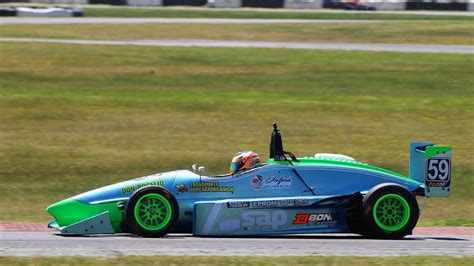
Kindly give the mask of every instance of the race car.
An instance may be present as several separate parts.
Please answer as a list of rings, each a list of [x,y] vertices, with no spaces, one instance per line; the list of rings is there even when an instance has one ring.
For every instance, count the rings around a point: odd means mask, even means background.
[[[358,0],[348,0],[344,1],[336,0],[326,0],[322,3],[324,8],[339,9],[349,10],[362,11],[376,11],[376,8],[359,2]]]
[[[59,230],[62,235],[81,235],[127,233],[148,237],[162,237],[171,232],[190,233],[196,236],[228,236],[327,233],[354,233],[373,238],[398,239],[410,234],[418,221],[420,210],[416,197],[440,197],[450,197],[452,148],[427,142],[412,142],[410,148],[409,177],[358,161],[346,155],[319,153],[309,157],[298,158],[290,152],[284,150],[280,131],[274,123],[270,145],[270,156],[266,163],[261,163],[257,154],[250,151],[238,153],[231,164],[231,173],[217,176],[203,176],[203,167],[193,167],[194,171],[182,170],[160,173],[110,185],[83,193],[50,205],[46,211],[55,218],[48,226]]]

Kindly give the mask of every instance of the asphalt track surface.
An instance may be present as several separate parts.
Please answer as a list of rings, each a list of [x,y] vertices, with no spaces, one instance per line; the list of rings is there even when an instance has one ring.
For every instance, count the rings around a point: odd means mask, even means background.
[[[90,45],[115,45],[122,46],[126,45],[141,46],[190,47],[207,47],[216,48],[220,47],[231,48],[274,48],[295,49],[318,50],[333,50],[356,51],[398,52],[413,53],[445,53],[468,54],[474,54],[474,46],[468,45],[426,45],[404,44],[375,44],[353,43],[314,43],[292,42],[247,41],[202,40],[190,39],[165,39],[143,40],[119,41],[97,40],[79,40],[57,39],[23,38],[0,38],[0,42],[26,42],[49,43],[67,44]]]
[[[209,24],[232,23],[252,24],[257,23],[319,23],[356,23],[379,22],[389,22],[392,20],[344,19],[264,19],[234,18],[107,18],[85,17],[59,18],[12,17],[1,17],[0,24],[73,24],[90,23],[123,24],[152,23],[204,23]],[[377,14],[400,14],[423,15],[463,16],[470,17],[474,16],[474,12],[461,12],[417,11],[398,11],[394,12],[386,11],[378,11]],[[350,11],[328,10],[317,10],[317,12],[330,13],[354,13]],[[281,12],[285,12],[288,10],[278,10],[258,9],[252,8],[253,11],[263,11],[267,12],[272,11],[276,13]],[[216,12],[223,11],[229,12],[233,9],[217,9],[211,9]],[[307,13],[311,10],[291,10],[291,12],[303,12]],[[375,14],[371,11],[360,11],[356,13]],[[425,21],[418,21],[418,23],[431,22],[429,20]],[[236,9],[232,11],[246,10],[244,9]],[[186,9],[191,10],[194,8],[187,8]],[[195,10],[203,10],[199,8]],[[170,9],[169,7],[164,9]]]
[[[289,256],[312,255],[341,256],[414,256],[420,255],[435,256],[474,256],[474,235],[416,235],[408,236],[401,240],[384,240],[364,239],[357,235],[345,234],[317,235],[301,235],[262,237],[230,238],[207,238],[195,237],[185,234],[172,234],[164,238],[149,239],[127,235],[108,235],[84,237],[63,237],[51,232],[0,232],[0,256],[112,256],[135,255],[192,255],[251,256]]]
[[[245,19],[230,19],[208,18],[93,18],[83,17],[61,18],[44,18],[22,17],[4,17],[0,19],[0,24],[131,24],[154,23],[189,23],[212,24],[232,23],[245,24],[262,24],[285,23],[356,23],[379,22],[385,22],[385,20],[360,20],[330,19]]]

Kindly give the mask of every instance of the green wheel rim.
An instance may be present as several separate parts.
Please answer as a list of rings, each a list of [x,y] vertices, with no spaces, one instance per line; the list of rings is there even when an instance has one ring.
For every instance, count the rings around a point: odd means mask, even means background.
[[[143,196],[138,200],[135,206],[134,211],[134,215],[137,222],[141,227],[145,229],[150,231],[154,231],[162,229],[169,224],[172,216],[172,209],[171,205],[167,199],[163,196],[159,194],[154,193],[150,193]]]
[[[388,231],[395,231],[399,230],[404,227],[408,223],[410,216],[410,207],[407,201],[401,196],[397,194],[387,194],[378,199],[375,204],[373,210],[373,216],[376,223],[381,229]]]

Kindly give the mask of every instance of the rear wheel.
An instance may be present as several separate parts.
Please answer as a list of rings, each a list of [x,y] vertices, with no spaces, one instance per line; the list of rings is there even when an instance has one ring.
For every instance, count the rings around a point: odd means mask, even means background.
[[[131,232],[146,237],[161,237],[167,234],[175,225],[178,219],[179,211],[177,203],[173,195],[166,190],[160,187],[146,187],[136,192],[131,196],[126,208],[126,223]]]
[[[382,184],[375,187],[367,193],[363,200],[363,206],[362,206],[365,229],[364,235],[371,237],[378,238],[396,239],[401,238],[411,233],[417,222],[419,214],[419,209],[415,198],[411,192],[407,191],[404,187],[394,184]]]

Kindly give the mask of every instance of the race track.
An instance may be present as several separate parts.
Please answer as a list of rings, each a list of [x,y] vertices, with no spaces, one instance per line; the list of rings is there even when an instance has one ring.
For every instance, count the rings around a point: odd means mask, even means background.
[[[243,24],[264,24],[283,23],[287,24],[300,23],[356,23],[379,22],[385,22],[385,20],[367,20],[359,19],[361,20],[339,19],[248,19],[204,18],[101,18],[83,17],[61,18],[43,18],[21,17],[2,17],[0,20],[0,24],[124,24],[163,23],[181,23],[216,24],[229,23],[236,24],[234,23]]]
[[[294,42],[247,41],[206,40],[200,39],[164,39],[142,40],[119,41],[99,40],[81,40],[59,39],[23,38],[0,38],[0,42],[27,42],[50,43],[68,44],[91,45],[117,45],[121,46],[125,45],[144,46],[203,47],[247,48],[276,48],[293,49],[316,50],[332,50],[355,51],[397,52],[414,53],[445,53],[468,54],[474,54],[474,46],[470,45],[437,45],[403,44],[384,44],[362,43],[316,43]]]
[[[345,256],[396,256],[405,255],[474,256],[474,235],[417,235],[409,236],[401,240],[382,240],[364,239],[359,236],[347,234],[286,236],[233,238],[203,238],[182,234],[172,234],[165,238],[149,239],[127,235],[83,237],[64,237],[56,235],[52,232],[0,232],[0,256],[111,256],[134,255],[205,255],[240,256],[287,256],[310,255]]]

